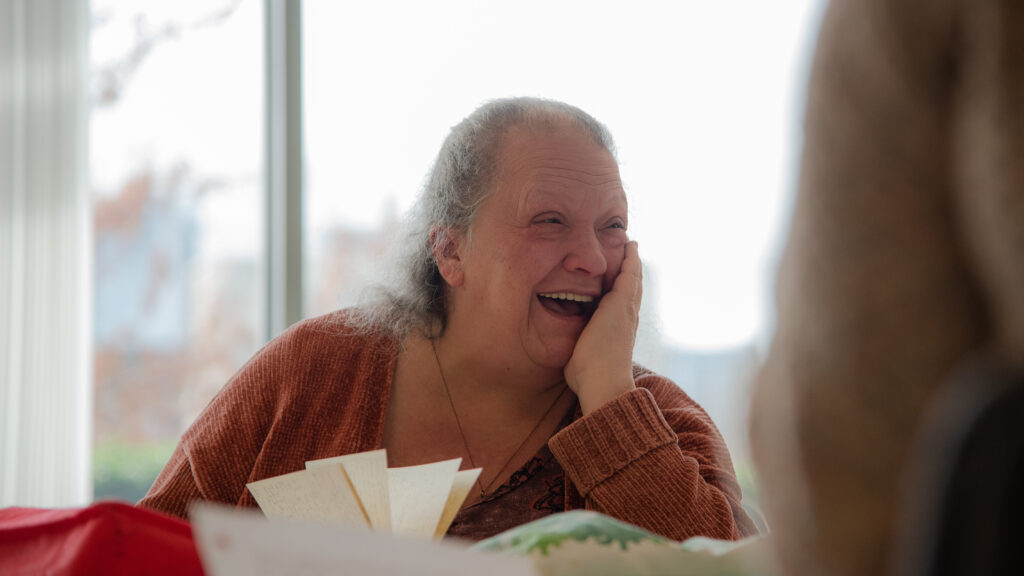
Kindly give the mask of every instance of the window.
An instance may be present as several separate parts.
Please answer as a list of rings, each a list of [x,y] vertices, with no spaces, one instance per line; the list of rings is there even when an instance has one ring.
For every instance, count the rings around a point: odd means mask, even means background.
[[[303,315],[312,316],[355,303],[369,283],[403,213],[411,206],[447,129],[488,98],[516,95],[546,96],[576,104],[607,124],[616,138],[622,174],[631,202],[631,234],[639,241],[647,279],[637,360],[671,377],[707,408],[726,436],[748,493],[754,490],[746,446],[746,391],[770,322],[767,303],[776,245],[796,163],[802,78],[822,0],[705,2],[601,2],[524,0],[513,5],[450,0],[359,3],[307,0],[301,4],[304,136]],[[258,0],[159,2],[92,0],[91,182],[95,203],[95,496],[141,497],[182,432],[213,395],[266,339],[269,301],[264,196],[265,3]]]
[[[263,8],[259,1],[201,2],[148,2],[92,0],[90,91],[91,119],[91,187],[94,200],[94,356],[95,412],[94,497],[140,498],[150,486],[183,431],[227,379],[265,341],[262,278],[264,262],[262,169],[263,139]]]

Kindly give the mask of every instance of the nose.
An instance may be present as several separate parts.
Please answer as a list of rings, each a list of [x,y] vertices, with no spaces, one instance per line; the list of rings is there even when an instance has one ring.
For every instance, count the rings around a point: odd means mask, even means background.
[[[581,230],[572,235],[569,250],[563,261],[563,265],[569,272],[581,272],[591,276],[601,276],[608,270],[608,259],[600,240],[594,230]]]

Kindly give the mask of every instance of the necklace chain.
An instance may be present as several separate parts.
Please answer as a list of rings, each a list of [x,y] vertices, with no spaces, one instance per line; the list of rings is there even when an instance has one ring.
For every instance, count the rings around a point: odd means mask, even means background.
[[[480,493],[480,500],[485,499],[488,491],[492,488],[494,483],[501,479],[501,475],[511,462],[550,414],[561,398],[568,387],[563,387],[559,394],[505,462],[485,488],[481,481],[481,475],[477,476],[476,483]],[[466,436],[451,395],[438,355],[435,340],[430,340],[434,356],[452,413],[455,419],[460,436],[470,464],[473,468],[477,468],[468,444]]]

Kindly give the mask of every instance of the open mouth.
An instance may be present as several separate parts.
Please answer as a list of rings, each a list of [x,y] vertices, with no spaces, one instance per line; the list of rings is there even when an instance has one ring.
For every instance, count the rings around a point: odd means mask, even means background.
[[[544,293],[538,294],[538,298],[541,304],[548,310],[560,315],[567,316],[581,316],[588,318],[592,315],[598,304],[598,299],[591,296],[565,292],[555,292],[553,293]]]

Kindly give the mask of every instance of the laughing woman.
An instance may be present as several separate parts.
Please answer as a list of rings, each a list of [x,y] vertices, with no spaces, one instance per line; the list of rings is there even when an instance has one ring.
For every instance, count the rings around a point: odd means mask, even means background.
[[[732,540],[757,532],[740,505],[741,494],[724,441],[706,413],[672,382],[631,362],[642,290],[637,244],[627,238],[627,202],[608,130],[586,113],[560,102],[511,98],[488,103],[452,129],[441,150],[413,216],[403,281],[374,303],[304,321],[269,343],[234,376],[187,432],[141,505],[184,518],[191,501],[199,499],[255,507],[246,483],[302,469],[305,461],[386,447],[389,466],[409,466],[461,456],[465,468],[482,468],[477,484],[449,530],[449,535],[477,540],[555,512],[574,509],[595,510],[679,540],[698,535]]]

